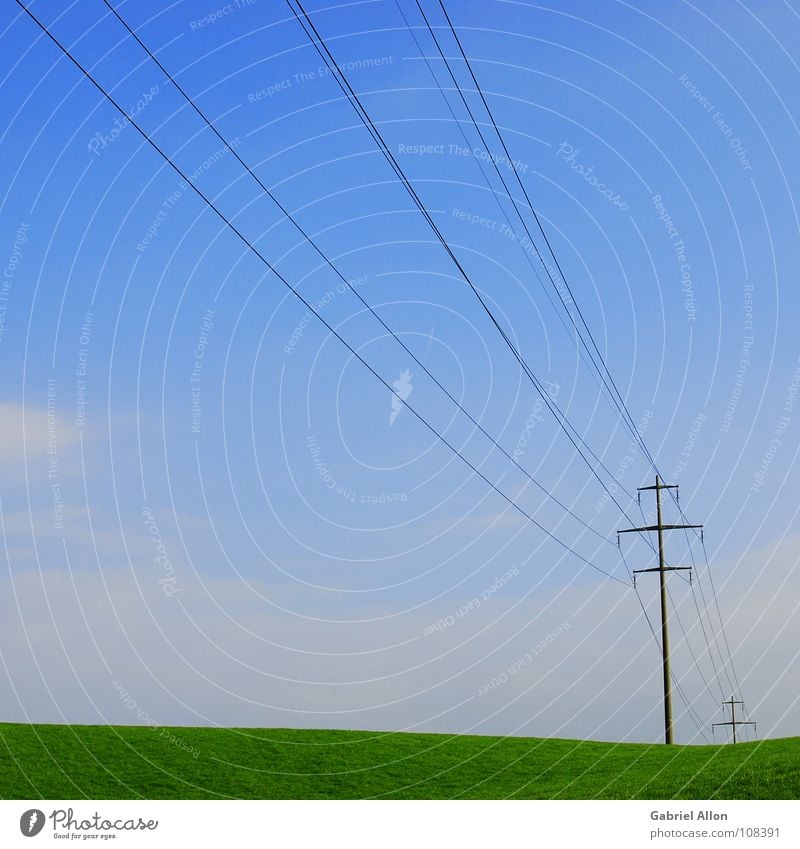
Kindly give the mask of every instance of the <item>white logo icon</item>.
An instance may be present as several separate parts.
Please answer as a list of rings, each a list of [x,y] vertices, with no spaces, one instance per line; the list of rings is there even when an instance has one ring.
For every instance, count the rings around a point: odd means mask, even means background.
[[[412,375],[408,369],[405,369],[397,380],[393,381],[392,385],[394,389],[391,398],[391,411],[389,421],[389,426],[393,425],[403,406],[405,401],[410,395],[413,389],[411,382]]]
[[[44,813],[38,809],[29,809],[23,813],[20,819],[20,830],[24,836],[32,837],[38,835],[44,827],[45,821]]]

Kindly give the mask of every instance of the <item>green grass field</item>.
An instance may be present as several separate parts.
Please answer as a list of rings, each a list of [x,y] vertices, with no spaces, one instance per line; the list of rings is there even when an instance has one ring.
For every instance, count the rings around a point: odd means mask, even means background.
[[[548,739],[310,730],[171,728],[0,724],[0,796],[7,799],[143,798],[572,798],[797,799],[800,795],[800,737],[724,746],[675,746],[603,743]]]

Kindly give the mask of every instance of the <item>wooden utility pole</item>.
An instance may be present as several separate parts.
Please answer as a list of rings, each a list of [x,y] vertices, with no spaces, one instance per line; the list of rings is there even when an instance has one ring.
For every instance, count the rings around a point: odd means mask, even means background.
[[[677,524],[663,524],[662,513],[661,490],[666,489],[677,489],[678,485],[669,485],[662,482],[657,474],[655,485],[637,488],[639,491],[654,490],[656,494],[657,524],[643,527],[620,530],[618,534],[635,532],[640,533],[658,531],[658,567],[638,570],[634,570],[634,585],[636,573],[658,572],[660,579],[661,622],[662,646],[664,702],[665,732],[665,743],[673,744],[673,728],[670,659],[668,624],[666,573],[670,571],[691,570],[689,566],[666,566],[663,531],[668,530],[690,528],[702,528],[702,525]]]
[[[731,712],[731,720],[727,722],[712,723],[712,728],[720,726],[726,726],[730,725],[732,728],[732,741],[735,745],[737,741],[736,734],[736,727],[742,725],[751,725],[756,726],[756,723],[752,721],[748,721],[736,720],[735,713],[735,705],[738,704],[743,706],[743,701],[739,700],[735,700],[732,695],[729,700],[722,703],[723,707],[723,713],[726,705],[730,706]]]

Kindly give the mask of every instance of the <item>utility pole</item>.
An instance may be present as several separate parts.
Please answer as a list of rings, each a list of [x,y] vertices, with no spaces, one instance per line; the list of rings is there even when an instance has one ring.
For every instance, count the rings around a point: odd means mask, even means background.
[[[730,725],[732,728],[732,741],[735,745],[737,741],[736,734],[736,727],[742,725],[751,725],[756,726],[756,723],[752,721],[748,721],[736,720],[735,713],[735,705],[738,704],[743,706],[743,701],[739,700],[735,700],[732,695],[731,698],[727,701],[722,702],[723,712],[726,705],[730,706],[731,712],[731,721],[727,722],[712,723],[712,728],[720,726],[726,726]]]
[[[668,530],[690,528],[702,528],[702,525],[677,524],[664,524],[662,520],[662,512],[661,491],[665,489],[678,489],[677,485],[664,484],[657,473],[655,486],[638,487],[638,491],[654,490],[656,494],[657,524],[643,527],[620,530],[618,534],[635,532],[640,533],[658,531],[658,567],[638,570],[634,570],[634,587],[637,573],[659,572],[660,581],[661,622],[663,669],[665,736],[666,744],[673,744],[673,729],[670,660],[668,625],[667,592],[666,573],[670,571],[691,570],[690,566],[666,566],[663,531]]]

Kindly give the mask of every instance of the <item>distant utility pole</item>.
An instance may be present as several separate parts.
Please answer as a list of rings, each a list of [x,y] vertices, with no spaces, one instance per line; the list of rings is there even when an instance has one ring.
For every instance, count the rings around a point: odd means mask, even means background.
[[[736,732],[737,726],[744,725],[751,725],[756,726],[756,723],[752,721],[748,721],[736,720],[735,713],[735,705],[738,704],[743,706],[743,702],[740,700],[735,700],[732,695],[731,698],[727,701],[722,702],[723,710],[726,705],[730,706],[731,712],[731,720],[727,722],[712,723],[712,728],[720,726],[732,726],[732,741],[735,745],[737,741]]]
[[[643,527],[620,530],[618,534],[635,532],[640,533],[658,531],[658,546],[659,566],[654,568],[634,570],[634,586],[637,573],[658,572],[660,577],[660,593],[661,609],[664,701],[665,733],[665,743],[673,744],[673,728],[668,623],[666,573],[670,571],[691,570],[690,566],[667,566],[665,560],[663,531],[668,530],[690,528],[702,528],[702,525],[677,524],[663,524],[662,513],[661,490],[666,489],[678,489],[677,485],[664,484],[657,474],[655,486],[638,487],[639,492],[647,490],[656,490],[657,524]]]

